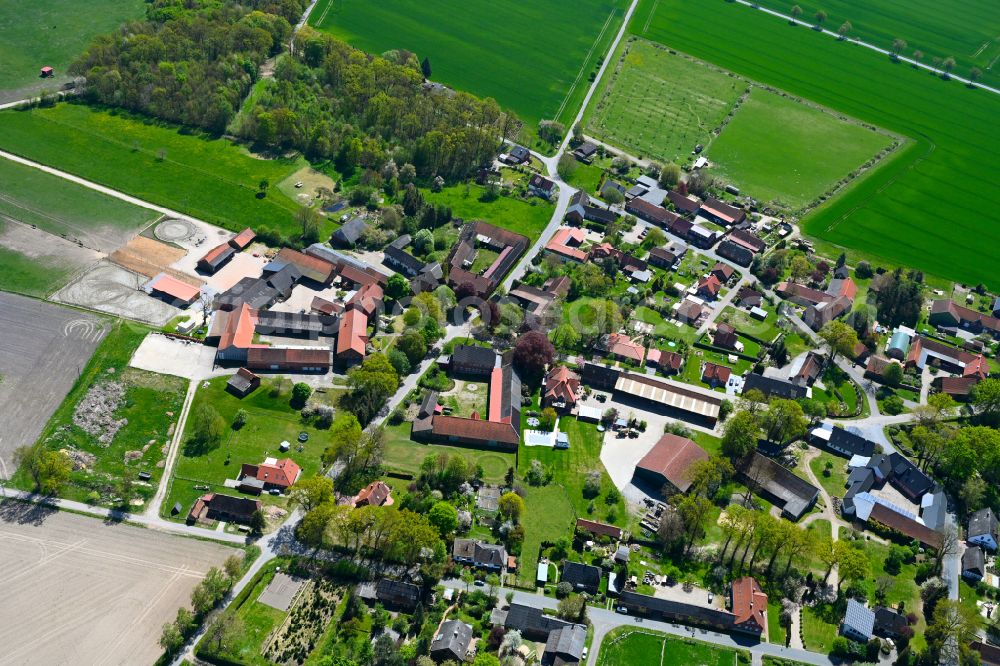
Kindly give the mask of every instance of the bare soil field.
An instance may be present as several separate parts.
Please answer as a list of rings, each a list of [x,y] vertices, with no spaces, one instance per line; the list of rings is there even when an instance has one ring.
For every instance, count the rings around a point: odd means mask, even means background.
[[[53,295],[53,300],[145,322],[158,326],[162,326],[182,313],[180,309],[151,297],[139,288],[148,281],[146,277],[129,271],[114,264],[102,261],[89,271]]]
[[[0,422],[3,426],[0,436],[0,477],[7,478],[12,474],[11,455],[18,446],[34,444],[44,426],[68,393],[80,369],[86,364],[104,333],[100,320],[91,315],[13,294],[0,293],[0,390]]]
[[[211,566],[221,566],[226,557],[240,552],[234,548],[121,524],[109,524],[93,518],[48,510],[19,502],[5,501],[0,507],[0,580],[4,590],[4,601],[0,606],[0,640],[5,647],[0,656],[0,665],[29,664],[151,664],[163,653],[157,643],[163,623],[173,619],[179,606],[189,606],[190,593]]]
[[[170,265],[185,257],[186,251],[154,239],[139,235],[133,238],[126,244],[111,254],[109,258],[115,263],[128,270],[152,278],[160,273],[165,272],[182,281],[195,286],[201,286],[202,282],[195,278],[170,268]]]

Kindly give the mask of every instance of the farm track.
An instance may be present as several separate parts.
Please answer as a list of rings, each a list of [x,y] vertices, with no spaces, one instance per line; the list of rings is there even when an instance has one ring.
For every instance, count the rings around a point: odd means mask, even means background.
[[[939,76],[945,76],[968,86],[979,88],[1000,96],[1000,89],[947,72],[942,69],[931,66],[905,56],[895,55],[897,60],[918,68],[931,72]],[[803,20],[797,19],[789,15],[757,5],[749,0],[735,0],[736,3],[782,19],[791,23],[809,28],[826,35],[839,39],[842,39],[836,32],[824,29],[816,30],[813,24]],[[847,38],[843,40],[891,57],[893,52],[856,38]]]

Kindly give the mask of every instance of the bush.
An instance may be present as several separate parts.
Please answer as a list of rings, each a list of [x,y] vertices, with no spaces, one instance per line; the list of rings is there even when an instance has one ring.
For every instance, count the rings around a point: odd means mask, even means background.
[[[310,386],[302,382],[299,382],[294,385],[292,390],[291,405],[298,409],[304,407],[308,399],[312,395],[312,390]]]

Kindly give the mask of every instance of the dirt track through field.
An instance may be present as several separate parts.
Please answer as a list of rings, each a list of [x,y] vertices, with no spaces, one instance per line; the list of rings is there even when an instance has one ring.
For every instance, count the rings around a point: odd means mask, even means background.
[[[190,592],[211,566],[220,566],[227,556],[239,552],[232,548],[125,525],[107,524],[97,519],[60,512],[46,513],[38,507],[8,500],[0,505],[0,579],[4,592],[4,601],[0,606],[0,640],[5,647],[0,654],[0,666],[22,664],[152,664],[162,652],[157,644],[162,624],[173,618],[179,606],[189,606]]]

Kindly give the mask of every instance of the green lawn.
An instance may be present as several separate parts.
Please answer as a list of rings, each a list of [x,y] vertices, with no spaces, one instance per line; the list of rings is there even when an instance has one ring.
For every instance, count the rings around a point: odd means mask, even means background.
[[[961,0],[948,6],[953,11],[941,12],[941,5],[933,0],[916,0],[905,3],[899,0],[860,3],[849,0],[763,0],[758,4],[787,14],[796,3],[803,9],[803,20],[812,21],[817,10],[822,9],[829,15],[823,27],[836,31],[845,20],[850,21],[853,29],[848,36],[892,50],[894,40],[902,37],[908,44],[902,52],[903,56],[911,57],[914,50],[921,50],[925,54],[922,62],[932,66],[934,58],[954,57],[956,61],[955,73],[966,77],[973,65],[983,70],[981,81],[996,87],[1000,80],[996,65],[1000,52],[1000,15],[996,11],[996,5],[986,0]]]
[[[737,662],[749,663],[749,655],[744,652],[700,641],[672,636],[646,629],[634,629],[630,627],[620,627],[609,632],[602,643],[597,662],[599,666],[736,666]]]
[[[257,600],[270,583],[278,569],[286,565],[288,561],[279,558],[265,564],[252,583],[224,613],[236,613],[242,622],[244,630],[236,635],[237,640],[223,644],[221,650],[208,636],[197,644],[197,653],[199,657],[210,659],[214,658],[226,660],[220,663],[239,663],[247,666],[266,665],[271,663],[262,656],[261,651],[267,638],[285,620],[287,613],[258,602]],[[221,616],[217,616],[215,622],[221,621]]]
[[[823,451],[817,457],[809,461],[810,468],[823,487],[830,496],[844,496],[847,479],[846,461],[842,458]],[[832,465],[829,470],[829,477],[824,472],[828,462]]]
[[[714,129],[718,128],[747,87],[747,83],[689,58],[671,53],[656,44],[643,40],[633,40],[620,47],[613,65],[617,66],[613,76],[603,81],[594,106],[590,108],[585,119],[587,132],[641,157],[684,163],[697,144],[707,145]]]
[[[447,0],[391,0],[375,3],[359,0],[320,0],[310,16],[311,24],[376,55],[396,48],[414,51],[420,59],[429,58],[432,80],[483,97],[494,97],[502,107],[513,110],[532,133],[541,119],[559,119],[569,127],[589,84],[588,76],[596,70],[597,59],[605,54],[616,33],[628,4],[625,0],[551,0],[545,3],[526,3],[515,0],[475,0],[458,8]],[[540,43],[558,44],[558,48],[533,48]]]
[[[193,486],[210,486],[211,491],[238,494],[235,490],[224,488],[224,480],[238,478],[241,463],[258,464],[268,457],[291,458],[300,466],[304,477],[312,476],[321,470],[320,456],[326,445],[324,432],[303,424],[297,411],[290,406],[287,381],[279,390],[274,380],[264,380],[260,388],[242,400],[228,393],[225,388],[228,375],[209,380],[207,388],[200,384],[191,409],[192,417],[200,404],[209,404],[220,414],[227,426],[222,442],[218,447],[206,452],[193,451],[187,444],[195,418],[189,418],[185,434],[175,464],[167,497],[162,506],[162,514],[167,518],[174,502],[180,502],[184,510],[175,519],[183,520],[195,499],[207,491]],[[239,409],[247,410],[248,418],[245,426],[237,431],[228,427]],[[262,494],[261,499],[268,503],[283,504],[285,499]],[[299,452],[298,434],[304,431],[311,436]],[[278,448],[282,440],[292,443],[291,450],[283,454]]]
[[[628,520],[627,508],[620,496],[618,501],[609,505],[605,500],[607,494],[614,486],[600,459],[603,438],[596,425],[577,421],[575,417],[562,417],[559,421],[559,430],[567,434],[571,448],[562,450],[546,447],[521,447],[519,473],[524,474],[530,466],[532,459],[537,459],[554,474],[552,483],[562,485],[570,502],[578,516],[625,526]],[[601,492],[599,497],[586,499],[583,494],[584,483],[588,472],[594,470],[601,473]],[[593,498],[595,511],[591,514],[587,509]]]
[[[137,232],[157,217],[157,213],[96,192],[90,189],[44,172],[6,159],[0,159],[0,213],[26,224],[30,224],[55,235],[65,235],[86,240],[88,246],[110,250],[117,248],[116,238]]]
[[[7,222],[0,218],[0,290],[24,294],[29,296],[44,297],[56,291],[70,279],[77,267],[67,262],[61,261],[58,256],[47,255],[29,256],[21,252],[3,246],[3,235]]]
[[[553,483],[548,485],[539,487],[527,486],[525,499],[526,505],[526,515],[522,516],[522,521],[525,531],[525,537],[522,545],[518,569],[522,585],[533,585],[542,540],[552,542],[563,536],[571,536],[576,517],[574,509],[567,492],[562,486]]]
[[[479,274],[489,268],[498,257],[500,253],[484,248],[479,248],[476,258],[470,270],[472,273]]]
[[[593,165],[588,165],[575,161],[568,174],[563,178],[570,186],[584,191],[591,195],[596,195],[602,177],[604,172],[599,166]]]
[[[24,111],[7,111],[0,114],[0,148],[119,190],[140,198],[234,230],[266,226],[293,235],[300,227],[293,218],[298,205],[278,191],[276,185],[288,175],[306,164],[301,158],[276,160],[256,159],[228,140],[203,137],[168,124],[70,103],[62,103],[53,107]],[[266,178],[272,186],[264,198],[257,198],[259,183]]]
[[[122,22],[143,17],[146,5],[142,0],[58,0],[42,3],[29,0],[5,0],[0,6],[0,62],[4,63],[0,71],[0,90],[20,88],[39,82],[39,71],[42,66],[52,66],[55,70],[54,84],[70,79],[66,71],[70,63],[81,54],[95,36],[114,31]]]
[[[486,188],[473,184],[459,184],[444,188],[439,194],[423,190],[424,199],[435,204],[443,204],[451,208],[453,216],[467,220],[483,220],[527,237],[533,242],[537,239],[550,220],[554,212],[554,206],[534,196],[526,201],[511,197],[501,196],[492,201],[485,201],[481,198]]]
[[[816,249],[836,257],[837,245],[850,249],[852,263],[860,256],[921,269],[926,273],[971,284],[981,282],[994,289],[1000,287],[1000,276],[992,268],[1000,259],[1000,229],[976,211],[1000,208],[1000,188],[992,187],[991,177],[1000,170],[1000,133],[987,131],[1000,115],[1000,97],[940,79],[870,51],[800,27],[742,5],[715,0],[641,0],[628,29],[634,33],[871,124],[914,139],[882,167],[852,184],[845,193],[806,216],[803,230],[823,241]]]
[[[830,606],[815,607],[806,607],[802,608],[801,620],[803,643],[805,648],[813,652],[828,653],[832,647],[833,640],[838,636],[838,625],[832,621],[832,616],[836,614]]]
[[[707,157],[717,165],[716,172],[758,200],[776,202],[787,208],[798,209],[814,201],[840,180],[892,143],[893,139],[885,134],[840,119],[831,113],[756,87],[722,133],[707,150]]]
[[[780,623],[781,605],[776,601],[769,601],[768,606],[768,642],[780,645],[785,645],[787,638],[787,630]]]
[[[43,430],[39,440],[54,450],[77,450],[94,456],[94,464],[72,472],[61,496],[78,501],[90,501],[89,494],[96,493],[100,504],[119,504],[114,498],[145,500],[151,498],[162,475],[162,468],[158,466],[164,455],[163,450],[169,442],[169,433],[176,422],[187,390],[187,382],[181,378],[128,368],[128,361],[147,333],[145,329],[118,321],[106,336],[80,375],[73,388]],[[93,386],[101,386],[111,382],[120,382],[125,384],[124,399],[114,414],[115,419],[128,419],[126,423],[107,445],[74,424],[74,411]],[[148,483],[135,481],[132,491],[126,494],[120,483],[127,469],[134,475],[148,471],[153,477]],[[30,479],[19,469],[12,480],[17,487],[30,487]],[[130,463],[125,462],[126,452],[136,452]]]
[[[383,465],[389,470],[418,474],[421,463],[426,456],[442,453],[449,455],[461,455],[473,465],[478,464],[483,465],[486,482],[497,483],[502,481],[508,469],[514,465],[514,454],[452,446],[414,442],[410,438],[410,422],[405,422],[398,425],[386,427],[386,447]]]
[[[636,632],[622,636],[626,629],[614,630],[606,637],[602,644],[598,659],[598,666],[661,666],[664,639],[662,636]]]

